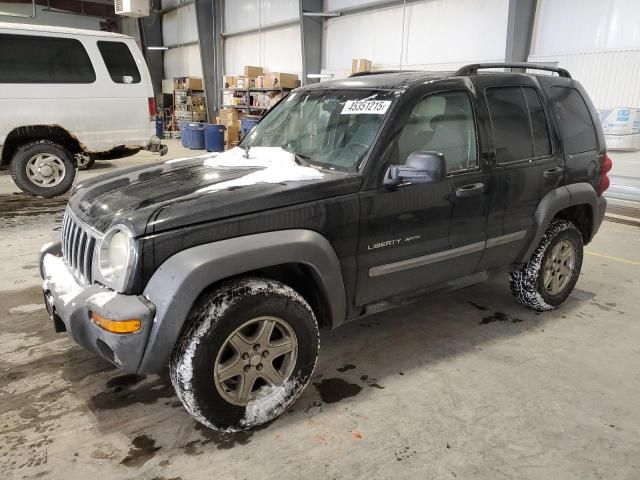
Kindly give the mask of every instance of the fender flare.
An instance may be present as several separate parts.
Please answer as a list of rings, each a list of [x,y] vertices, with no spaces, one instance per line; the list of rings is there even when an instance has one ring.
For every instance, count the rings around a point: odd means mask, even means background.
[[[592,237],[598,227],[597,220],[605,212],[599,212],[601,209],[599,200],[596,192],[594,188],[591,184],[585,182],[581,182],[557,188],[547,193],[543,198],[534,214],[534,230],[533,237],[516,263],[526,263],[530,258],[539,244],[545,231],[546,231],[553,218],[562,210],[572,206],[586,204],[591,208],[593,222],[591,236]]]
[[[309,267],[328,301],[332,324],[341,323],[346,316],[346,297],[340,265],[334,249],[325,237],[314,231],[298,229],[254,234],[205,244],[189,248],[173,255],[158,268],[145,287],[143,295],[156,306],[156,314],[139,371],[143,373],[160,371],[169,361],[173,348],[178,339],[185,321],[196,299],[210,285],[221,280],[257,269],[289,263],[302,263]]]

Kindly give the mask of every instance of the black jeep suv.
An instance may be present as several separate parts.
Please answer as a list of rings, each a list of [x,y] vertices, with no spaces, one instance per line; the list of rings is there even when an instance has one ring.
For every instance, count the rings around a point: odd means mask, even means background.
[[[221,154],[171,160],[108,174],[75,186],[62,225],[61,243],[46,245],[40,254],[46,304],[57,330],[66,330],[75,341],[128,372],[157,372],[169,365],[173,384],[186,409],[200,422],[212,428],[231,430],[249,428],[276,417],[299,396],[313,374],[319,350],[319,327],[331,328],[419,294],[509,269],[515,300],[535,310],[549,310],[561,304],[573,289],[581,269],[583,246],[591,240],[603,220],[610,162],[595,110],[583,88],[563,69],[531,64],[483,64],[467,66],[454,73],[402,72],[371,73],[296,89],[269,112],[237,147]],[[479,75],[479,69],[515,67],[520,73],[493,70]],[[529,68],[547,72],[541,75],[525,74]]]

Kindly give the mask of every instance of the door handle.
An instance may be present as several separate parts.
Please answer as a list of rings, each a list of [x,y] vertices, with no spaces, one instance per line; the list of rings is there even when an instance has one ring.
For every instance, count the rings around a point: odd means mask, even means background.
[[[473,184],[465,185],[457,188],[455,193],[457,198],[467,198],[482,194],[485,192],[485,183],[475,183]]]
[[[563,175],[564,171],[562,167],[553,167],[555,168],[548,169],[543,171],[543,177],[546,179],[552,179],[557,178]]]

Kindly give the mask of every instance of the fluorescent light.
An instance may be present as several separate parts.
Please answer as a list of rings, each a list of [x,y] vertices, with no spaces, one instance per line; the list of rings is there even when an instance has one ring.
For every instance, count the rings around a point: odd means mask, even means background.
[[[150,50],[168,50],[169,47],[165,46],[147,46],[147,49]]]
[[[314,79],[334,78],[334,74],[307,74],[307,78]]]

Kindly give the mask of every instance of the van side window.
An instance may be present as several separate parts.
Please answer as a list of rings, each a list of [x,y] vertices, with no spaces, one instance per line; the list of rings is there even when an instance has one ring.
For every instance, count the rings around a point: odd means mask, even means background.
[[[595,127],[587,106],[581,95],[576,89],[568,87],[552,87],[551,92],[557,112],[560,118],[560,122],[563,134],[566,153],[571,154],[582,153],[588,151],[596,150],[598,145]]]
[[[414,107],[398,139],[399,159],[400,163],[405,163],[409,154],[418,151],[434,151],[444,154],[448,172],[454,172],[478,166],[476,132],[473,112],[468,93],[461,91],[453,91],[434,94],[425,97],[418,101]]]
[[[58,84],[65,83],[78,84],[93,83],[96,79],[96,75],[87,52],[81,42],[75,39],[44,36],[9,34],[0,34],[0,83],[8,83],[25,84],[29,83],[42,84]]]
[[[546,117],[537,91],[530,87],[493,87],[487,89],[485,93],[489,109],[498,163],[505,163],[547,156],[551,154],[551,145]]]
[[[127,45],[122,42],[102,41],[98,41],[97,44],[111,78],[116,83],[126,83],[124,84],[140,83],[141,76],[134,59]]]

